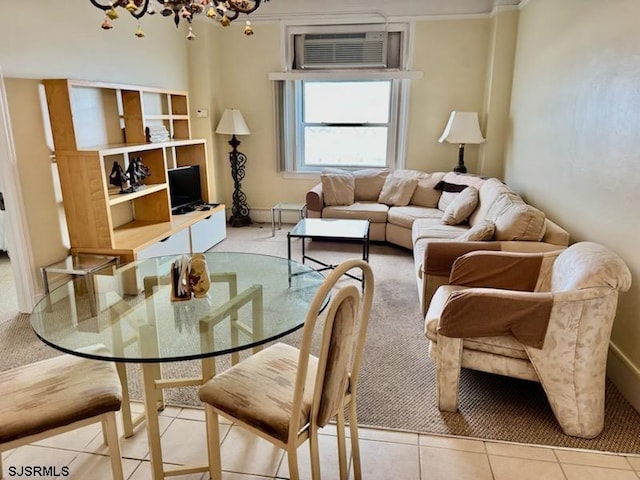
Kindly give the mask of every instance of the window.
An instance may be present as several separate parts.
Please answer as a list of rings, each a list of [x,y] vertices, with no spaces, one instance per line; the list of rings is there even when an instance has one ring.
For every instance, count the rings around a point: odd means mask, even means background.
[[[298,135],[298,150],[297,155],[301,160],[299,164],[300,170],[317,169],[331,166],[340,167],[388,167],[389,146],[395,143],[391,136],[395,135],[395,122],[391,122],[392,98],[392,88],[391,81],[364,81],[301,81],[301,117],[297,123]]]
[[[288,66],[282,74],[273,74],[271,78],[276,81],[276,92],[279,162],[281,171],[302,173],[317,172],[328,167],[347,168],[401,168],[404,164],[404,129],[407,105],[408,80],[412,72],[401,70],[406,26],[398,27],[396,31],[370,32],[371,26],[341,26],[341,29],[359,29],[360,34],[345,32],[323,32],[317,27],[297,27],[289,31],[290,50],[284,62]]]

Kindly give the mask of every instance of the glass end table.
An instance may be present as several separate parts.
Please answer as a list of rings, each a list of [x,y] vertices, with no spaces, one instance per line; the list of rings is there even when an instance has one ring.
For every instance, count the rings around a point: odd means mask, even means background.
[[[306,217],[306,203],[296,203],[278,202],[271,208],[272,232],[272,237],[275,236],[276,224],[280,230],[282,226],[282,211],[295,211],[299,212],[299,219],[302,219]]]

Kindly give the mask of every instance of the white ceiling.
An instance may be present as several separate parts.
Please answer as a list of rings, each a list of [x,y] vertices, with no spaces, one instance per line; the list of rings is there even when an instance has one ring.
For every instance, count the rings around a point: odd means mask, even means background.
[[[387,17],[458,15],[489,14],[496,6],[509,6],[518,5],[522,0],[321,0],[263,0],[262,6],[250,16],[256,19],[285,19],[309,15],[337,16],[348,15],[381,15]]]

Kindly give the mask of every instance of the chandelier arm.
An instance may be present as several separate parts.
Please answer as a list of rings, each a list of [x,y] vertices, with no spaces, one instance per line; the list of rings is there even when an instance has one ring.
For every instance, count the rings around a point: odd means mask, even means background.
[[[138,11],[134,12],[130,12],[133,17],[137,19],[139,19],[147,13],[148,6],[150,0],[144,0],[144,4],[140,7]]]
[[[237,12],[248,14],[253,12],[261,5],[261,0],[226,0],[231,9]]]
[[[101,4],[98,0],[90,0],[90,3],[96,7],[106,12],[111,9],[117,7],[124,7],[127,3],[120,0],[109,2],[105,5]],[[139,19],[147,13],[148,4],[150,0],[143,0],[143,3],[139,6],[137,11],[131,12],[130,13],[134,18]]]

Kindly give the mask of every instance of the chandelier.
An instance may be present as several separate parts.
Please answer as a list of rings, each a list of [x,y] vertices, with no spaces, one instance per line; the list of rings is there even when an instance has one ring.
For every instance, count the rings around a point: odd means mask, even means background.
[[[196,37],[192,30],[192,22],[195,15],[202,14],[224,26],[230,25],[241,13],[248,14],[252,13],[260,6],[261,2],[270,0],[114,0],[110,1],[90,0],[91,4],[105,12],[105,18],[101,26],[105,30],[112,29],[111,21],[119,18],[119,7],[128,11],[138,22],[135,35],[140,38],[145,36],[139,20],[145,15],[153,15],[158,12],[165,17],[172,17],[177,28],[182,19],[189,23],[189,31],[186,39],[192,40]],[[244,30],[245,35],[253,35],[253,30],[250,21],[247,20]],[[154,8],[154,3],[159,4]]]

